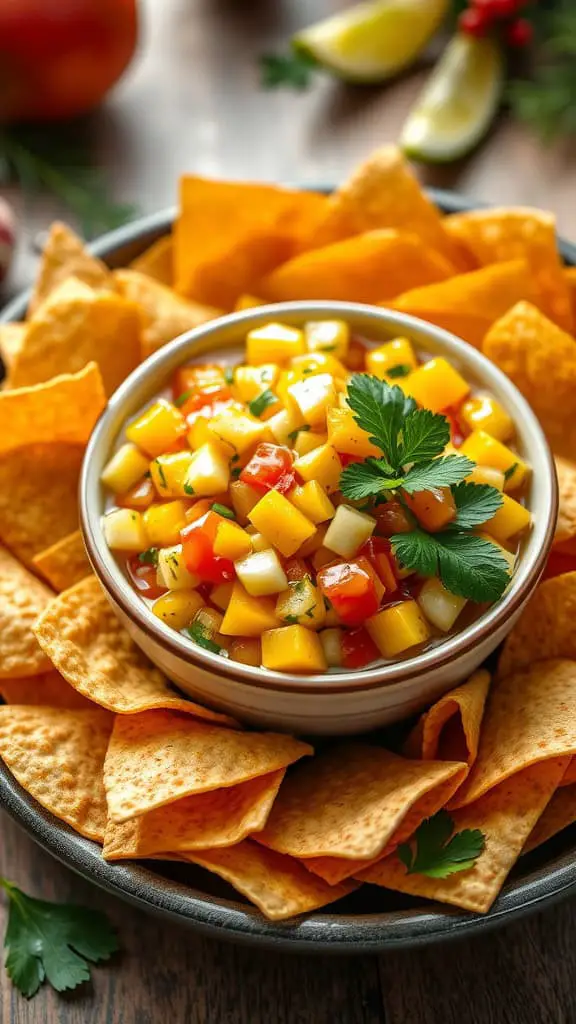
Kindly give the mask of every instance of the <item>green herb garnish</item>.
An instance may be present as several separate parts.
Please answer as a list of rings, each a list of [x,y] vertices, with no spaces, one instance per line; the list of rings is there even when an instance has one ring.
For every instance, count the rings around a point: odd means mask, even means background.
[[[297,624],[299,620],[299,617],[293,614],[289,614],[283,617],[284,622],[289,625],[293,624]]]
[[[311,425],[307,424],[302,425],[304,426],[299,427],[292,431],[288,435],[288,440],[293,442],[297,440],[297,435],[301,432],[307,432],[311,430]]]
[[[211,505],[211,510],[212,510],[221,516],[230,520],[235,520],[236,518],[235,513],[229,508],[219,503],[215,503]]]
[[[225,382],[228,386],[232,386],[234,383],[234,375],[235,371],[234,367],[226,366],[224,369],[224,378]]]
[[[504,472],[504,480],[507,481],[511,478],[518,467],[519,463],[515,461],[512,465],[507,468]]]
[[[413,840],[398,847],[397,855],[406,868],[408,874],[421,874],[429,877],[442,879],[459,872],[471,869],[485,848],[485,837],[481,831],[468,829],[454,833],[454,821],[444,808],[430,818],[423,821],[414,834]]]
[[[179,396],[174,401],[175,406],[180,407],[185,404],[185,402],[192,396],[193,392],[191,389],[184,392]]]
[[[230,472],[231,478],[236,481],[239,477],[241,473],[241,467],[232,467]]]
[[[158,473],[162,487],[168,489],[168,486],[162,464],[156,458],[155,463],[157,467]]]
[[[306,610],[305,615],[308,617],[313,618],[315,609],[316,607],[316,603],[314,603]]]
[[[259,59],[261,84],[264,89],[273,89],[283,87],[289,87],[302,92],[309,87],[314,72],[318,64],[308,55],[296,53],[291,53],[286,55],[262,55]]]
[[[267,408],[277,402],[277,398],[270,389],[266,389],[249,403],[249,409],[251,414],[256,417],[260,417]]]
[[[189,484],[184,482],[183,487],[184,493],[189,496],[194,496],[195,492],[194,488]]]
[[[156,547],[150,547],[150,548],[142,552],[138,555],[138,559],[140,563],[145,564],[149,564],[154,566],[158,566],[158,561],[159,549]]]
[[[190,627],[187,627],[185,631],[190,638],[197,644],[203,648],[213,653],[222,654],[222,648],[216,643],[212,639],[207,628],[200,622],[193,622]]]
[[[412,368],[407,364],[397,364],[386,371],[387,376],[393,379],[406,377],[412,372]]]

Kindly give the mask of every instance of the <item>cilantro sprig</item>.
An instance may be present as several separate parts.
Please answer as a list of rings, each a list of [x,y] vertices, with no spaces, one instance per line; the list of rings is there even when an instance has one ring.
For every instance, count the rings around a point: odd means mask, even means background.
[[[408,874],[421,874],[432,878],[443,879],[453,874],[471,869],[485,848],[485,835],[478,829],[468,829],[454,833],[454,821],[444,808],[430,818],[423,821],[416,831],[412,840],[399,846],[397,852],[398,857],[405,866]]]
[[[223,654],[223,649],[212,639],[208,630],[204,624],[200,622],[193,622],[185,631],[188,636],[198,645],[212,653],[219,654]]]
[[[256,417],[261,417],[264,411],[270,406],[274,404],[278,401],[276,396],[270,389],[266,389],[249,402],[249,409],[251,414]]]

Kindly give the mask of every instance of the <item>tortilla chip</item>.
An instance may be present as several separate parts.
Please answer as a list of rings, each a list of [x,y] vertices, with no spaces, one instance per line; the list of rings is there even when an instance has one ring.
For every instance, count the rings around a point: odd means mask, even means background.
[[[444,226],[450,235],[470,251],[480,266],[524,258],[529,265],[540,295],[539,306],[546,315],[566,331],[571,331],[573,323],[570,289],[566,280],[557,245],[555,217],[550,213],[525,207],[481,209],[452,215],[444,220]]]
[[[328,299],[373,303],[395,297],[410,288],[443,280],[451,276],[452,269],[449,263],[435,251],[427,249],[417,237],[391,230],[369,232],[301,254],[279,267],[257,285],[258,293],[271,301],[280,301],[302,299]]]
[[[473,264],[461,245],[446,232],[440,212],[424,193],[406,161],[396,146],[386,145],[376,150],[353,172],[351,176],[327,201],[324,215],[317,228],[309,238],[308,248],[319,248],[348,237],[381,228],[390,228],[416,235],[427,249],[435,250],[442,255],[457,269],[464,271],[472,268]]]
[[[498,895],[506,878],[521,852],[524,844],[552,796],[564,771],[566,760],[554,758],[542,764],[525,769],[486,794],[482,799],[452,814],[455,830],[480,829],[485,835],[486,847],[471,869],[450,875],[445,879],[435,879],[417,873],[409,875],[397,855],[387,857],[358,875],[359,880],[364,881],[405,893],[456,905],[465,909],[482,913],[487,912]]]
[[[470,804],[511,776],[534,764],[553,759],[570,756],[576,753],[576,662],[557,659],[542,662],[493,682],[488,699],[482,729],[478,757],[467,779],[454,799],[453,806],[461,807]]]
[[[78,481],[84,453],[84,446],[61,444],[34,444],[0,454],[0,539],[25,565],[31,565],[35,555],[77,529],[78,523]]]
[[[175,228],[175,287],[178,292],[197,302],[225,309],[232,309],[239,295],[244,292],[253,292],[256,282],[292,256],[301,237],[309,232],[321,214],[327,201],[325,197],[312,192],[292,191],[278,186],[210,180],[186,175],[180,182],[180,209]]]
[[[51,227],[42,256],[41,264],[28,309],[28,317],[32,316],[51,293],[70,277],[75,277],[89,286],[96,289],[111,287],[109,271],[103,262],[89,253],[80,239],[68,225],[56,221]]]
[[[263,829],[285,773],[284,768],[276,771],[227,788],[188,797],[121,824],[108,822],[105,837],[103,855],[108,860],[142,858],[168,851],[175,853],[235,845],[251,833]]]
[[[305,755],[314,753],[312,747],[287,735],[236,731],[199,722],[190,717],[168,711],[156,711],[117,717],[105,765],[105,782],[110,820],[122,823],[152,810],[193,795],[229,787],[282,769]]]
[[[545,581],[537,587],[518,620],[506,638],[499,658],[498,673],[500,677],[507,676],[540,661],[559,658],[576,659],[576,572],[570,572]]]
[[[7,704],[18,705],[46,706],[55,708],[80,709],[97,709],[96,705],[80,694],[70,686],[55,669],[42,675],[0,681],[0,695]]]
[[[213,307],[203,306],[185,299],[180,296],[173,290],[134,270],[116,270],[113,276],[118,291],[127,299],[137,303],[146,314],[148,322],[142,334],[143,353],[145,358],[176,337],[208,321],[223,315],[222,311]]]
[[[569,554],[576,554],[576,464],[559,456],[555,456],[555,461],[559,491],[559,509],[553,545],[554,549]]]
[[[96,578],[90,577],[53,599],[35,624],[34,631],[40,645],[54,665],[74,688],[93,702],[120,715],[130,715],[150,709],[169,708],[226,725],[236,725],[233,719],[198,705],[176,694],[169,682],[145,657],[114,614]]]
[[[564,272],[564,277],[569,289],[571,298],[573,321],[576,324],[576,266],[565,267]]]
[[[106,803],[103,782],[103,766],[114,717],[103,710],[72,710],[60,708],[7,706],[0,706],[0,756],[27,793],[58,818],[72,826],[79,834],[102,841],[106,824]]]
[[[145,274],[161,284],[171,287],[174,282],[173,260],[174,256],[174,245],[173,236],[169,234],[158,239],[138,257],[130,263],[130,268],[140,273]]]
[[[11,368],[20,349],[28,326],[24,323],[12,322],[0,324],[0,358],[4,364],[6,380],[5,387],[10,387],[9,381]]]
[[[76,374],[65,374],[34,386],[0,392],[0,453],[35,442],[54,443],[85,444],[89,438],[95,423],[107,403],[101,376],[97,363],[91,362]]]
[[[485,670],[481,669],[476,672],[464,683],[443,696],[427,711],[421,717],[409,736],[404,746],[404,756],[426,760],[443,760],[464,762],[471,766],[476,758],[485,703],[490,683],[490,674]]]
[[[478,349],[495,319],[502,316],[516,303],[523,299],[535,300],[534,288],[528,265],[525,261],[513,261],[507,263],[497,264],[455,277],[443,282],[413,289],[386,303],[388,308],[413,315],[451,331]]]
[[[75,531],[45,550],[41,552],[32,559],[32,564],[36,572],[47,580],[55,591],[61,592],[72,587],[91,574],[91,568],[80,531]]]
[[[53,596],[48,587],[32,575],[4,549],[0,547],[0,680],[36,675],[47,672],[51,667],[49,660],[42,651],[32,633],[32,625],[51,600]]]
[[[184,859],[201,866],[221,877],[249,899],[271,920],[282,920],[323,907],[344,897],[357,887],[355,883],[345,883],[339,886],[330,886],[307,871],[294,859],[271,851],[248,839],[234,846],[215,850],[207,850],[185,855]]]
[[[491,327],[484,340],[482,350],[516,385],[533,408],[555,452],[566,457],[576,457],[576,425],[573,412],[573,402],[576,386],[576,341],[544,316],[538,309],[526,302],[520,302]]]
[[[54,291],[29,322],[24,339],[11,368],[10,379],[12,387],[22,387],[43,382],[59,374],[76,373],[92,361],[98,362],[107,396],[112,393],[141,360],[142,313],[137,305],[114,293],[94,291],[75,279],[70,279]]]
[[[526,854],[542,844],[576,821],[576,784],[573,783],[569,786],[557,789],[541,816],[536,823],[523,848],[522,853]]]

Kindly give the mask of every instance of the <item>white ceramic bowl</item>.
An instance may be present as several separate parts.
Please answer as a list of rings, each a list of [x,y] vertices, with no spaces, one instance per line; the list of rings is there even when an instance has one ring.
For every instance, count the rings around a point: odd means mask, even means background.
[[[251,724],[304,734],[351,734],[367,731],[403,718],[419,710],[465,678],[484,661],[510,630],[538,582],[552,542],[557,513],[557,486],[553,460],[538,421],[513,384],[474,348],[427,322],[379,308],[346,302],[306,301],[256,308],[221,318],[184,335],[157,352],[133,372],[113,396],[94,431],[85,455],[80,487],[81,521],[86,547],[95,572],[115,610],[139,647],[190,697]],[[527,502],[533,517],[533,528],[523,544],[513,580],[504,597],[464,630],[437,646],[395,664],[375,664],[362,670],[308,676],[280,673],[235,663],[200,648],[157,619],[133,590],[105,542],[100,522],[106,499],[98,478],[127,420],[162,389],[179,366],[198,357],[211,356],[219,350],[241,345],[248,330],[272,319],[300,326],[305,320],[331,317],[347,319],[356,332],[380,343],[399,335],[408,336],[422,353],[445,356],[476,386],[486,388],[506,407],[516,424],[518,450],[534,469]]]

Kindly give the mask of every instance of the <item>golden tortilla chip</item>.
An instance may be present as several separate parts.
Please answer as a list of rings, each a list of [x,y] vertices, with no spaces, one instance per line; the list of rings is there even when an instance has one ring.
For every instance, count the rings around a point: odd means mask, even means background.
[[[35,555],[77,529],[78,523],[78,481],[84,453],[84,446],[61,444],[33,444],[0,454],[0,539],[25,565],[31,565]]]
[[[117,717],[105,765],[105,781],[110,819],[114,822],[122,822],[189,796],[236,785],[283,768],[313,751],[312,747],[290,736],[272,733],[242,732],[210,725],[170,711],[156,711],[143,714]]]
[[[571,298],[573,321],[576,325],[576,266],[564,268],[564,277],[569,289]]]
[[[265,916],[272,920],[282,920],[323,907],[340,899],[358,887],[355,883],[345,883],[339,886],[330,886],[307,871],[294,859],[274,852],[248,840],[234,846],[213,850],[206,850],[185,855],[184,859],[201,866],[223,878],[258,907]]]
[[[311,230],[324,209],[326,198],[313,192],[294,191],[271,185],[217,181],[186,175],[180,182],[180,209],[175,228],[175,287],[178,292],[200,303],[225,309],[232,309],[239,295],[245,292],[253,292],[256,282],[285,260],[291,257],[300,238]]]
[[[55,591],[61,592],[72,587],[91,574],[91,568],[80,531],[75,531],[45,550],[41,552],[32,559],[32,564],[36,572],[47,580]]]
[[[28,317],[32,316],[51,293],[70,277],[75,277],[92,288],[99,289],[111,287],[109,271],[103,262],[89,253],[78,236],[65,224],[56,221],[52,226],[42,256],[42,261],[28,309]]]
[[[35,442],[52,443],[85,444],[89,438],[95,423],[107,403],[100,371],[96,362],[91,362],[76,374],[63,374],[43,383],[28,387],[0,392],[0,453]]]
[[[424,246],[418,237],[391,230],[369,232],[301,254],[279,267],[257,285],[258,293],[271,301],[306,299],[327,299],[373,303],[392,298],[411,288],[443,280],[451,276],[452,268],[445,258]]]
[[[390,228],[416,235],[427,249],[435,250],[442,255],[457,269],[465,271],[474,266],[464,248],[448,234],[439,211],[424,193],[409,166],[396,146],[386,145],[376,150],[354,171],[349,179],[327,200],[325,212],[317,228],[309,238],[308,248],[319,248],[348,237],[381,228]]]
[[[561,551],[567,554],[576,554],[576,464],[559,456],[555,456],[555,461],[559,492],[559,509],[553,545],[554,549]]]
[[[147,357],[165,344],[182,334],[208,321],[223,315],[222,310],[192,302],[181,297],[173,290],[134,270],[116,270],[113,275],[117,289],[125,298],[138,304],[147,316],[148,322],[142,333],[143,355]]]
[[[29,677],[0,681],[0,695],[7,704],[18,705],[46,706],[55,708],[80,709],[88,709],[97,710],[97,706],[72,688],[55,669],[45,674]]]
[[[538,586],[505,641],[498,663],[498,673],[499,677],[508,676],[539,661],[559,658],[576,659],[576,572],[570,572],[547,580]]]
[[[27,326],[25,323],[13,322],[0,324],[0,358],[4,365],[6,377],[4,385],[5,388],[10,386],[10,374],[11,368],[20,349],[26,333]]]
[[[395,853],[357,875],[360,880],[405,893],[455,905],[474,912],[486,913],[498,895],[506,878],[521,852],[524,844],[552,796],[564,771],[566,760],[554,758],[542,764],[528,768],[499,785],[476,802],[457,811],[452,815],[456,832],[466,829],[480,829],[485,837],[485,848],[471,869],[453,874],[445,879],[437,879],[418,874],[407,874],[406,868]]]
[[[140,273],[145,274],[161,284],[171,287],[174,282],[173,260],[174,256],[174,245],[173,236],[169,234],[158,239],[138,257],[131,262],[130,268]]]
[[[110,395],[141,360],[142,314],[137,305],[112,292],[96,292],[75,279],[70,279],[54,291],[29,322],[24,339],[11,367],[10,380],[12,387],[22,387],[43,382],[59,374],[76,373],[92,361],[97,362],[101,372],[106,394]]]
[[[555,217],[551,213],[523,207],[481,209],[453,215],[445,219],[444,226],[451,236],[469,250],[481,266],[523,258],[529,265],[540,295],[539,305],[544,313],[566,331],[571,331],[573,323],[570,289],[566,280],[557,245]]]
[[[409,736],[404,746],[404,754],[408,757],[430,760],[434,759],[465,762],[470,767],[476,758],[485,703],[490,684],[490,675],[486,670],[480,669],[465,682],[439,699],[430,709],[423,714]]]
[[[568,458],[576,457],[576,426],[573,410],[573,402],[576,386],[576,341],[548,319],[529,302],[521,302],[511,309],[491,327],[484,340],[482,350],[516,385],[533,408],[555,452]]]
[[[32,632],[32,625],[51,600],[53,596],[48,587],[32,575],[4,549],[0,547],[0,680],[36,675],[49,671],[51,667],[50,662],[39,646]]]
[[[103,766],[114,717],[103,710],[76,710],[42,707],[0,706],[0,756],[27,793],[58,818],[72,826],[79,834],[102,841],[106,824],[106,803],[103,782]]]
[[[109,821],[106,830],[103,854],[105,859],[112,860],[147,857],[169,851],[175,853],[235,845],[252,833],[263,829],[285,773],[284,768],[269,774],[226,788],[187,797],[121,824]]]
[[[388,308],[413,315],[451,331],[478,349],[495,319],[502,316],[515,304],[524,299],[535,300],[533,281],[527,263],[523,261],[514,261],[506,263],[496,264],[435,284],[413,289],[386,303]]]
[[[542,844],[576,821],[576,784],[573,783],[569,786],[557,789],[541,816],[536,823],[523,848],[522,853],[526,854]]]
[[[130,715],[150,709],[168,708],[227,725],[236,725],[233,719],[198,705],[176,694],[169,682],[146,658],[132,640],[112,610],[96,578],[89,577],[53,599],[35,624],[34,631],[39,643],[54,665],[76,690],[97,704],[120,715]]]

